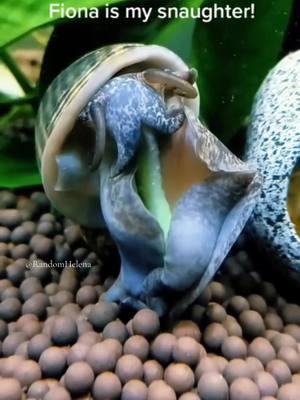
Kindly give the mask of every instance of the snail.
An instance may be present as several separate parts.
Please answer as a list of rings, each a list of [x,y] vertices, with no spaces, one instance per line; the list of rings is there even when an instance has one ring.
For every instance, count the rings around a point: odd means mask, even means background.
[[[121,258],[120,274],[111,288],[103,295],[104,299],[136,308],[150,307],[162,315],[169,313],[172,317],[180,314],[192,303],[211,280],[243,228],[253,209],[260,185],[257,172],[230,152],[198,119],[199,93],[195,82],[196,72],[171,50],[157,45],[121,44],[103,47],[84,56],[68,67],[52,82],[41,101],[36,120],[36,148],[45,192],[56,209],[81,225],[86,237],[96,237],[97,231],[105,226],[116,244]],[[153,193],[159,193],[158,200],[153,199]]]
[[[298,280],[298,288],[300,280],[300,238],[297,232],[294,219],[289,209],[289,194],[292,177],[299,167],[300,147],[300,99],[299,95],[300,79],[300,50],[286,56],[272,69],[259,89],[254,102],[247,137],[245,159],[257,168],[263,179],[261,193],[248,224],[248,230],[257,243],[262,243],[263,253],[268,255],[268,259],[273,256],[272,268],[276,267],[284,278],[289,270],[295,284]]]

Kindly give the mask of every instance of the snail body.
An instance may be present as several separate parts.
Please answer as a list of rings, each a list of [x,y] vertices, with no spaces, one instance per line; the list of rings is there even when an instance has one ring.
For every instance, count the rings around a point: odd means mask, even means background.
[[[173,316],[178,315],[193,302],[213,277],[250,216],[259,190],[259,178],[256,171],[233,155],[198,119],[199,95],[195,82],[196,74],[172,51],[156,45],[123,44],[105,47],[88,54],[64,70],[52,83],[43,97],[37,117],[36,132],[37,151],[45,191],[54,206],[63,214],[80,224],[85,232],[93,232],[89,237],[95,236],[98,229],[105,226],[116,244],[121,258],[120,274],[114,285],[103,295],[104,299],[129,305],[135,308],[150,307],[162,315],[170,311]],[[164,212],[159,212],[161,204],[152,204],[147,193],[161,193],[159,202],[165,205]],[[181,294],[170,304],[169,291]],[[145,151],[142,167],[138,158]],[[145,168],[148,158],[152,160],[151,166]],[[159,138],[165,139],[162,146]]]
[[[248,224],[249,232],[255,237],[257,242],[263,244],[264,254],[273,255],[273,266],[278,265],[282,275],[286,275],[289,269],[293,275],[293,281],[299,280],[300,264],[300,239],[288,209],[288,195],[291,178],[299,163],[300,151],[300,107],[299,96],[300,74],[300,50],[287,56],[278,63],[268,75],[259,89],[254,102],[248,132],[245,159],[258,169],[263,179],[262,190],[252,216]]]

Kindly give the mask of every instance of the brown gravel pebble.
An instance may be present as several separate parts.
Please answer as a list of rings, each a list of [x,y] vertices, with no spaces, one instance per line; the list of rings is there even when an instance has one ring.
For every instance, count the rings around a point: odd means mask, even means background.
[[[64,316],[57,316],[54,321],[52,326],[51,333],[51,338],[54,344],[58,346],[72,345],[76,341],[78,336],[78,332],[76,322],[71,318]]]
[[[148,360],[144,362],[143,367],[143,374],[145,383],[148,385],[155,380],[161,380],[163,377],[164,371],[161,365],[155,360]]]
[[[65,370],[66,366],[66,355],[65,351],[61,348],[52,346],[44,350],[39,359],[39,363],[43,373],[43,376],[50,377],[55,377],[53,378],[61,377]]]
[[[244,340],[238,337],[232,336],[230,336],[225,338],[222,344],[221,349],[223,356],[230,360],[236,358],[245,358],[247,355],[247,346]]]
[[[93,399],[97,400],[118,399],[121,393],[122,388],[121,383],[117,375],[112,372],[104,372],[96,377],[92,390]]]
[[[182,320],[178,322],[177,322],[173,328],[172,330],[173,336],[174,334],[176,338],[184,337],[182,336],[187,336],[191,337],[197,341],[200,342],[201,338],[201,332],[199,326],[194,322],[190,320]]]
[[[13,332],[8,335],[4,340],[2,344],[2,352],[5,357],[6,357],[10,356],[14,354],[18,346],[27,339],[26,335],[22,332]]]
[[[143,375],[143,367],[142,363],[139,358],[133,355],[124,355],[118,359],[116,366],[115,371],[118,376],[123,384],[133,379],[142,379]]]
[[[245,359],[247,360],[245,360],[249,367],[251,372],[251,376],[254,376],[255,373],[259,371],[263,371],[264,369],[264,367],[262,363],[258,358],[251,356],[250,356]]]
[[[180,400],[200,400],[200,398],[196,393],[192,392],[188,392],[183,394],[177,399]]]
[[[171,363],[166,369],[164,374],[164,378],[167,384],[173,388],[177,394],[181,394],[193,388],[194,384],[194,374],[192,370],[188,365],[181,363]]]
[[[42,399],[49,390],[49,386],[46,381],[47,380],[37,380],[31,384],[28,390],[27,395],[35,399]]]
[[[212,281],[209,285],[209,286],[211,293],[211,301],[221,304],[226,300],[226,290],[223,284],[221,283],[216,281]]]
[[[64,378],[64,382],[66,387],[70,392],[74,396],[81,396],[88,393],[90,390],[94,381],[94,374],[92,369],[86,362],[81,361],[73,363],[71,366],[69,366],[65,373]]]
[[[10,378],[0,378],[0,400],[21,400],[22,398],[22,392],[20,384],[16,379]]]
[[[124,344],[123,350],[124,354],[130,354],[134,355],[140,359],[142,361],[146,361],[148,356],[150,347],[148,342],[143,336],[139,335],[134,335],[127,339],[127,340]]]
[[[151,383],[148,388],[148,396],[147,400],[176,400],[176,395],[174,390],[162,380],[158,380]]]
[[[294,373],[300,372],[300,356],[299,352],[294,349],[295,348],[285,346],[287,347],[281,347],[278,352],[277,354],[277,358],[285,362],[288,366],[291,372]]]
[[[160,327],[160,322],[157,313],[149,309],[142,309],[136,313],[132,321],[132,327],[134,334],[142,335],[146,337],[147,338],[151,338],[157,335],[159,331]]]
[[[95,286],[88,285],[81,287],[77,292],[76,297],[76,301],[80,307],[83,307],[89,304],[93,304],[97,302],[98,298],[99,297],[95,288],[93,287]]]
[[[233,296],[228,302],[227,307],[227,311],[231,314],[237,317],[244,311],[247,310],[251,309],[250,308],[249,304],[246,298],[242,297],[243,296],[235,295],[237,296]]]
[[[105,371],[110,371],[114,370],[117,360],[117,354],[112,348],[105,345],[104,342],[100,342],[93,345],[88,352],[86,356],[86,360],[93,370],[96,375]]]
[[[222,324],[218,323],[210,323],[206,328],[203,335],[203,341],[206,346],[213,350],[218,350],[221,346],[224,340],[228,335],[226,330]]]
[[[224,307],[219,304],[212,302],[210,303],[209,303],[207,308],[206,311],[206,315],[209,321],[211,322],[215,322],[222,323],[225,319],[227,315],[226,311],[225,311]]]
[[[230,400],[260,400],[260,395],[259,390],[256,384],[251,380],[247,378],[236,378],[238,379],[234,380],[230,387]]]
[[[275,359],[271,361],[266,365],[266,371],[273,375],[274,377],[277,381],[279,385],[283,385],[283,384],[291,382],[291,373],[289,368],[287,364],[283,361],[278,359]]]
[[[271,342],[276,351],[278,351],[283,347],[291,347],[297,350],[297,343],[295,339],[291,336],[287,334],[281,333],[279,334],[274,336],[271,340]]]
[[[173,353],[173,349],[177,341],[174,335],[173,335],[169,333],[160,333],[154,340],[151,345],[151,352],[152,356],[162,364],[164,365],[169,363],[172,359]]]
[[[88,316],[88,319],[96,330],[100,332],[109,322],[113,321],[117,317],[119,310],[118,306],[115,304],[102,301],[100,301],[94,305],[91,310]]]
[[[123,387],[122,391],[121,400],[147,400],[147,397],[148,389],[144,382],[140,380],[133,379],[133,380],[128,381]]]
[[[212,400],[216,399],[221,400],[228,400],[228,387],[227,383],[221,374],[217,372],[205,372],[201,377],[199,381],[197,386],[198,392],[201,398],[205,400]]]
[[[71,397],[69,393],[64,387],[57,385],[52,387],[51,387],[49,391],[48,391],[43,399],[44,400],[71,400]]]
[[[228,336],[236,336],[242,338],[243,335],[241,326],[239,324],[235,318],[229,315],[227,315],[227,316],[223,322],[222,323],[223,326],[226,330],[228,334]]]
[[[228,383],[229,384],[231,384],[235,379],[240,378],[250,378],[252,373],[252,372],[248,364],[245,360],[239,359],[232,359],[225,368],[224,371],[224,377]]]
[[[265,327],[264,322],[261,316],[258,312],[251,310],[247,310],[242,312],[239,316],[239,320],[243,331],[246,336],[252,338],[259,336],[262,336],[265,330]]]
[[[276,353],[273,347],[268,340],[262,337],[257,337],[249,344],[248,351],[248,355],[251,356],[255,357],[258,359],[265,365],[276,357]]]
[[[194,339],[190,337],[180,337],[176,342],[173,348],[172,357],[173,355],[173,360],[180,363],[185,363],[190,366],[194,366],[198,363],[200,356],[200,352],[199,343]]]
[[[261,397],[262,396],[275,396],[278,390],[278,384],[276,380],[270,373],[263,371],[259,371],[254,374],[254,381],[257,385],[259,389]]]
[[[213,371],[219,372],[218,364],[214,358],[210,357],[207,356],[200,360],[195,370],[195,377],[197,382],[203,374],[207,372],[215,372]]]
[[[86,343],[82,342],[78,342],[74,344],[70,349],[67,356],[67,361],[68,365],[70,365],[76,362],[83,361],[85,361],[87,354],[91,346]]]
[[[298,385],[290,383],[283,385],[279,388],[277,395],[277,399],[280,400],[299,400],[299,398],[300,390]]]
[[[282,307],[281,312],[281,314],[285,324],[295,324],[299,326],[300,324],[300,306],[296,304],[293,304],[289,303],[291,304],[286,304]]]
[[[117,340],[121,343],[123,344],[128,337],[128,332],[125,324],[118,319],[116,320],[111,322],[107,324],[103,330],[102,334],[104,339],[108,338],[112,338]]]
[[[20,383],[22,387],[28,387],[34,382],[41,379],[41,371],[40,367],[38,363],[32,360],[23,360],[18,366],[14,374],[14,376]]]
[[[285,333],[291,336],[298,342],[300,342],[300,326],[299,326],[295,324],[289,324],[284,327],[284,333]]]

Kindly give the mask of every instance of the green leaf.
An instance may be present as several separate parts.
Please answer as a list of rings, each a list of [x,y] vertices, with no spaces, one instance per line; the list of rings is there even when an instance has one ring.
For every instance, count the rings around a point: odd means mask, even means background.
[[[111,5],[111,4],[123,2],[125,0],[65,0],[62,2],[54,2],[42,0],[23,0],[16,3],[11,0],[1,0],[0,5],[0,47],[5,46],[19,37],[39,26],[52,22],[61,17],[58,15],[54,18],[50,18],[49,6],[55,3],[62,4],[63,2],[65,8],[70,7],[99,7],[107,4]]]
[[[34,152],[35,147],[33,140],[24,143],[17,138],[9,138],[2,135],[0,138],[0,187],[11,188],[30,186],[41,184],[41,178],[36,164]]]
[[[193,42],[193,62],[199,73],[199,82],[201,97],[201,112],[212,131],[224,141],[228,141],[245,122],[245,118],[249,115],[254,96],[260,84],[268,72],[276,63],[280,55],[283,41],[288,24],[293,0],[274,0],[270,2],[259,0],[231,0],[230,6],[246,7],[255,2],[255,19],[216,19],[209,23],[198,21]],[[202,6],[211,6],[215,5],[215,0],[207,0]],[[218,0],[218,6],[226,6],[229,0]]]

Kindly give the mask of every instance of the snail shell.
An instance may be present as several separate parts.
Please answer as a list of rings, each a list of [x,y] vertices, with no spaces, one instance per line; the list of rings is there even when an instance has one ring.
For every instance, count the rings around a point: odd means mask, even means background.
[[[299,95],[300,79],[300,50],[287,56],[278,63],[268,75],[256,95],[252,111],[247,140],[245,159],[257,168],[263,179],[261,194],[248,225],[249,230],[257,243],[261,243],[260,250],[269,257],[274,255],[272,268],[277,265],[283,276],[287,276],[288,269],[294,270],[293,279],[298,275],[299,283],[300,261],[300,238],[291,219],[288,207],[288,194],[291,178],[294,171],[299,165],[300,151],[300,99]]]
[[[36,122],[36,143],[37,159],[40,166],[43,184],[46,193],[53,205],[64,215],[86,227],[97,228],[104,226],[101,218],[94,218],[101,215],[99,199],[99,184],[96,172],[91,172],[89,167],[93,159],[95,138],[86,131],[78,123],[78,116],[96,91],[115,75],[120,74],[125,70],[140,71],[151,68],[169,69],[184,73],[188,70],[188,66],[173,52],[160,46],[154,45],[130,44],[122,44],[103,47],[84,56],[64,70],[53,82],[46,92],[40,105]],[[78,182],[70,192],[56,190],[58,171],[56,158],[65,149],[71,148],[80,155],[81,164],[75,167],[74,179]],[[197,116],[199,105],[199,97],[192,99],[184,99],[185,104],[189,106]]]

